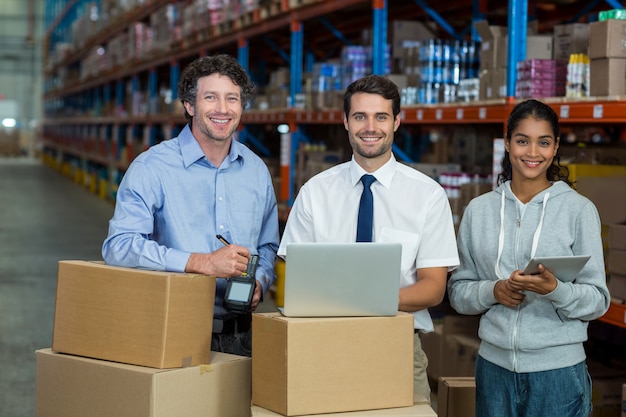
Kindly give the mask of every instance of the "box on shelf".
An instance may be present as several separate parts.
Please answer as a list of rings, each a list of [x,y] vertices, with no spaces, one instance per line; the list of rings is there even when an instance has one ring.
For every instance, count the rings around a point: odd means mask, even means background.
[[[626,58],[603,58],[599,59],[592,59],[590,62],[590,96],[617,96],[626,94]]]
[[[587,55],[589,43],[589,24],[585,23],[570,23],[572,24],[555,25],[553,29],[553,59],[569,60],[569,55],[574,54],[583,53]]]
[[[212,332],[212,323],[216,278],[203,275],[152,271],[108,266],[98,262],[76,261],[60,261],[59,266],[52,346],[55,351],[94,358],[157,368],[172,368],[209,363]]]
[[[626,223],[620,223],[618,224],[610,224],[608,230],[608,244],[610,249],[626,250]]]
[[[608,278],[607,285],[612,299],[624,304],[626,303],[626,275],[614,273],[611,271]]]
[[[402,407],[413,406],[413,314],[401,313],[393,317],[293,318],[284,317],[279,313],[253,313],[252,344],[252,400],[254,405],[288,416]]]
[[[608,267],[611,274],[626,275],[626,250],[622,250],[609,248],[608,255]]]
[[[438,384],[437,399],[438,417],[475,417],[475,379],[472,377],[440,377]]]
[[[436,37],[431,29],[422,22],[416,21],[394,20],[391,24],[391,42],[392,58],[401,58],[404,52],[403,50],[406,42],[411,42],[429,39]]]
[[[616,416],[620,413],[622,402],[622,389],[623,385],[626,381],[626,377],[610,377],[606,378],[594,377],[592,374],[592,398],[593,410],[589,417],[599,417]]]
[[[508,31],[507,27],[489,25],[485,19],[480,21],[474,22],[474,26],[481,38],[480,64],[481,69],[504,68],[508,67]],[[529,30],[526,39],[526,59],[552,59],[553,53],[553,40],[552,36],[538,35]]]
[[[621,20],[612,19],[608,20],[600,21],[590,23],[589,42],[588,54],[590,59],[609,58],[626,58],[626,20]]]
[[[581,194],[590,199],[595,205],[599,213],[602,224],[606,225],[625,222],[626,220],[626,166],[616,165],[574,164],[569,164],[570,180],[573,181],[577,191]]]
[[[474,27],[481,37],[480,64],[481,69],[489,69],[497,67],[498,57],[507,47],[508,29],[504,26],[499,26],[489,25],[486,20],[474,22]]]
[[[250,415],[251,382],[251,358],[217,352],[212,352],[211,359],[207,364],[193,367],[164,370],[57,353],[48,348],[36,351],[36,401],[37,417],[143,417],[231,416],[236,417],[246,417]]]

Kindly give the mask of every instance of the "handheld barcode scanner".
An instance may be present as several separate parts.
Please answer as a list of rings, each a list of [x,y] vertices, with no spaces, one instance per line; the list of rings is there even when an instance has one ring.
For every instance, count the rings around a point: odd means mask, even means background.
[[[231,312],[242,314],[250,312],[251,310],[252,299],[256,285],[256,281],[255,277],[258,264],[259,256],[252,254],[248,263],[246,272],[243,273],[241,277],[228,278],[224,302],[224,306]]]

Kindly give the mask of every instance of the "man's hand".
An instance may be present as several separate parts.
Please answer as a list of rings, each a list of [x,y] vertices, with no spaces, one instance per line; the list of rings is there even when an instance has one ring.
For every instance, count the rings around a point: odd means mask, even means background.
[[[219,249],[211,253],[205,254],[195,253],[191,254],[184,272],[199,273],[224,278],[241,276],[246,270],[250,255],[248,249],[242,246],[230,244]]]
[[[261,300],[263,287],[262,288],[261,281],[257,280],[252,300],[251,305],[251,311],[255,311],[258,306],[259,305]]]

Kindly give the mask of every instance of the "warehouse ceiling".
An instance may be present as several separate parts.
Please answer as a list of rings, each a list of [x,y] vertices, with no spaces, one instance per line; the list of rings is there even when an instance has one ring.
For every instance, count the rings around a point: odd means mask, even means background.
[[[1,0],[0,5],[0,74],[14,73],[21,74],[32,72],[36,66],[35,62],[39,59],[41,40],[43,29],[43,6],[46,0]]]

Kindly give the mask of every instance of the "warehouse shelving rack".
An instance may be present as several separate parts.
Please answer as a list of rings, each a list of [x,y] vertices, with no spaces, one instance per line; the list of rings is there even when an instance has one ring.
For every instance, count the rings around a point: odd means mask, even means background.
[[[182,114],[164,113],[127,116],[117,116],[83,113],[72,116],[64,113],[94,108],[112,99],[119,105],[123,102],[125,81],[129,81],[136,89],[141,82],[148,84],[151,99],[156,95],[157,79],[167,77],[171,86],[176,85],[183,62],[216,50],[227,50],[237,55],[244,68],[249,66],[250,42],[275,32],[283,32],[290,42],[284,46],[290,52],[279,54],[287,59],[291,73],[290,94],[292,103],[302,84],[302,72],[311,61],[304,51],[304,33],[312,20],[348,9],[357,9],[361,15],[370,14],[366,24],[371,26],[373,50],[373,73],[382,73],[390,7],[386,0],[335,0],[331,1],[283,0],[274,2],[271,10],[261,10],[226,27],[217,27],[192,39],[185,39],[164,53],[131,62],[125,66],[89,79],[56,88],[53,81],[60,71],[78,66],[92,48],[105,43],[114,35],[123,31],[133,22],[146,20],[148,16],[172,0],[152,0],[133,9],[104,28],[67,56],[46,69],[44,105],[47,113],[44,123],[43,145],[58,161],[68,157],[73,158],[84,168],[93,165],[99,166],[101,175],[113,184],[122,175],[137,149],[129,149],[122,155],[122,137],[135,137],[128,145],[146,147],[158,141],[157,128],[164,127],[162,139],[172,135],[185,123]],[[515,62],[525,58],[526,29],[529,6],[527,0],[511,0],[507,5],[509,33],[509,61],[507,79],[507,99],[463,104],[456,103],[405,107],[402,113],[403,123],[423,127],[456,124],[486,124],[500,126],[505,130],[507,117],[514,103]],[[255,110],[244,112],[243,125],[288,124],[290,132],[281,139],[281,184],[278,198],[288,206],[294,199],[293,171],[295,154],[301,141],[305,140],[298,128],[303,125],[340,125],[343,117],[341,109],[307,111],[288,108],[263,111]],[[573,99],[555,98],[546,100],[559,115],[564,125],[602,124],[626,124],[626,97],[605,97],[601,98]],[[84,0],[54,0],[47,2],[46,11],[47,28],[44,55],[46,61],[56,42],[70,42],[70,29],[79,9],[89,3]],[[453,37],[461,37],[445,20],[444,16],[427,4],[425,0],[415,0],[413,7],[421,9],[426,16],[438,23]],[[602,320],[626,328],[626,306],[612,304],[611,309]],[[477,19],[487,16],[487,0],[472,0],[472,14]],[[604,0],[611,8],[620,8],[621,4],[614,0]],[[402,16],[408,2],[402,2],[404,7],[396,15]],[[401,7],[395,1],[391,9],[396,10]],[[590,6],[580,13],[591,11]]]

